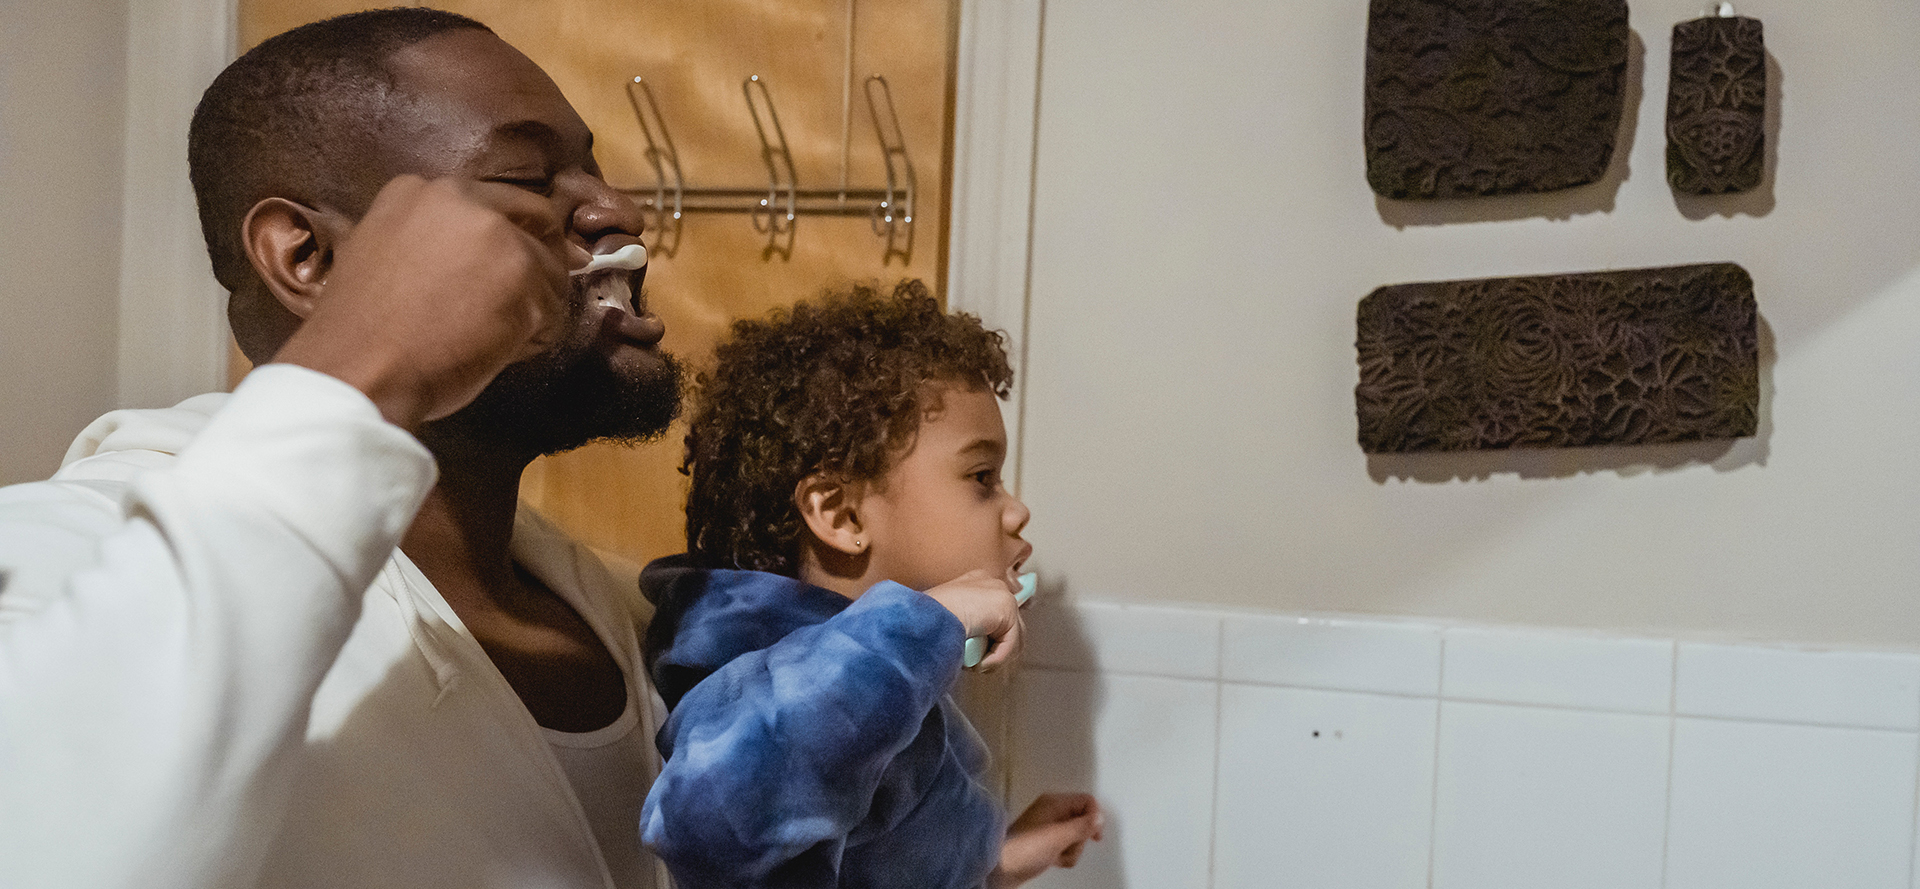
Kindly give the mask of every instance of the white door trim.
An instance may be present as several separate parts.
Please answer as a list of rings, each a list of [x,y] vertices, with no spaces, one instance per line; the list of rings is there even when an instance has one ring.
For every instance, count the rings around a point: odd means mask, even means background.
[[[224,314],[224,292],[212,278],[187,173],[186,146],[189,118],[207,84],[235,57],[237,0],[129,0],[122,226],[120,265],[116,403],[123,407],[165,406],[195,394],[224,388],[228,337]]]

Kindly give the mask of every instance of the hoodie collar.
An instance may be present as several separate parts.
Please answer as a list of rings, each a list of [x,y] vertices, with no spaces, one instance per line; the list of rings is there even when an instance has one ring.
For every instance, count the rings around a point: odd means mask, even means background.
[[[824,622],[853,604],[840,594],[789,577],[758,571],[695,568],[684,554],[661,559],[649,564],[641,576],[641,588],[657,608],[647,631],[645,650],[648,670],[669,707],[702,678],[742,654],[767,648],[797,629]]]
[[[208,393],[190,398],[171,408],[157,409],[126,409],[109,412],[88,425],[73,442],[62,461],[62,467],[83,459],[101,454],[134,450],[154,451],[167,454],[177,454],[202,431],[213,415],[230,395],[226,393]]]

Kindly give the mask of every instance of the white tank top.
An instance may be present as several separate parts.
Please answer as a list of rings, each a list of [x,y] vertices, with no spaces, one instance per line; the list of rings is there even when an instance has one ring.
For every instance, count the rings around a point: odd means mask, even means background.
[[[587,733],[568,733],[542,727],[547,742],[563,768],[587,816],[615,883],[621,889],[653,889],[656,885],[656,858],[642,850],[640,835],[641,808],[652,778],[642,763],[651,762],[651,739],[640,729],[639,711],[630,689],[626,709],[611,725]]]

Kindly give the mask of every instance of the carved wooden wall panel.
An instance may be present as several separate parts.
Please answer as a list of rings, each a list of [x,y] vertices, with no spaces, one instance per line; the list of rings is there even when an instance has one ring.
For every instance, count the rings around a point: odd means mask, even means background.
[[[1361,447],[1369,453],[1655,443],[1746,437],[1756,433],[1758,404],[1757,316],[1750,275],[1735,263],[1717,263],[1613,272],[1404,284],[1379,288],[1359,303],[1357,340],[1360,380],[1355,392]]]
[[[1378,195],[1399,199],[1442,198],[1556,190],[1597,181],[1609,166],[1620,121],[1629,36],[1625,0],[1372,0],[1370,5],[1365,92],[1365,144],[1368,182]]]
[[[1713,16],[1681,22],[1673,27],[1667,115],[1667,177],[1674,190],[1690,194],[1711,194],[1744,191],[1756,187],[1762,179],[1766,93],[1766,65],[1762,23],[1754,18]]]

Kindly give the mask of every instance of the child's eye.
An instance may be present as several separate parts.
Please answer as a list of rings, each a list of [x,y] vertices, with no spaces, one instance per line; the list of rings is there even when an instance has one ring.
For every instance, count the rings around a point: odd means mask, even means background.
[[[990,469],[975,472],[972,477],[977,483],[986,488],[991,489],[997,486],[997,471]]]

